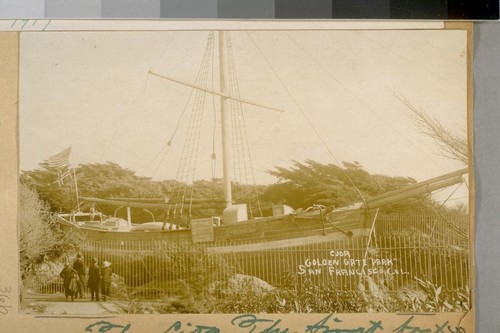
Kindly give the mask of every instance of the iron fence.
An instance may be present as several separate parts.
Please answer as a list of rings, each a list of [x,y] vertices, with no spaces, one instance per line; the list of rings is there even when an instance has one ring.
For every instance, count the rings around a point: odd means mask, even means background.
[[[453,214],[424,214],[393,213],[389,214],[382,214],[377,218],[376,227],[377,234],[386,236],[391,235],[406,235],[421,234],[426,235],[435,239],[446,241],[451,239],[464,240],[468,239],[470,225],[468,216],[459,213]]]
[[[204,244],[158,241],[87,241],[82,249],[88,267],[94,257],[101,263],[106,260],[112,262],[114,298],[153,298],[186,293],[210,293],[215,297],[224,297],[231,288],[240,288],[241,279],[253,279],[265,287],[295,289],[298,293],[307,286],[329,287],[344,291],[355,290],[371,291],[382,288],[388,292],[399,292],[405,289],[417,289],[420,281],[430,283],[444,291],[465,288],[469,285],[469,246],[468,237],[457,236],[456,232],[443,229],[441,233],[415,232],[400,232],[430,223],[428,219],[415,219],[400,227],[386,217],[381,219],[377,231],[370,237],[366,236],[354,237],[302,245],[273,247],[268,243],[235,243],[227,242]],[[62,282],[58,276],[49,274],[43,279],[39,279],[33,283],[34,290],[40,292],[62,292]],[[254,244],[242,251],[242,246]],[[395,226],[389,230],[385,224]],[[454,222],[458,229],[462,224]]]

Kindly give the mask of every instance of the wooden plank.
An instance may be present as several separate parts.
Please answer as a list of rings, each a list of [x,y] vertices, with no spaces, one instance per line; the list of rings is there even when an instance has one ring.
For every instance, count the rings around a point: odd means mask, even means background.
[[[81,200],[86,201],[104,204],[114,206],[122,206],[136,208],[159,209],[170,210],[174,210],[177,204],[165,203],[160,203],[136,202],[123,200],[113,199],[115,200],[86,197],[80,197]],[[214,208],[221,208],[224,206],[220,204],[218,205],[214,205],[207,203],[209,204],[194,204],[190,205],[191,207],[196,208],[202,207],[203,208],[213,207]],[[178,204],[177,209],[180,209],[181,204]],[[189,204],[184,205],[185,208],[189,207]]]
[[[202,219],[193,219],[191,222],[191,235],[193,243],[210,242],[214,241],[214,229],[213,224],[211,218],[206,218]]]

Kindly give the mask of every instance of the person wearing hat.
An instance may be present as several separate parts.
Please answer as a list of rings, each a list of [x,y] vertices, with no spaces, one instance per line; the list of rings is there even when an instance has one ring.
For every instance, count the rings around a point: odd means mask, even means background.
[[[77,288],[77,296],[81,299],[85,298],[84,297],[84,291],[86,279],[86,266],[83,260],[83,256],[81,253],[77,253],[76,259],[73,265],[73,269],[78,273]]]
[[[104,301],[106,301],[109,296],[111,287],[112,277],[111,262],[107,261],[104,261],[101,271],[101,277],[102,275],[101,284],[101,291]]]
[[[97,258],[93,258],[93,262],[91,266],[89,268],[89,272],[88,281],[87,285],[90,290],[91,296],[91,301],[95,301],[93,300],[99,301],[99,289],[101,281],[101,270],[98,264],[98,260]]]
[[[74,301],[75,294],[77,290],[77,283],[78,275],[76,271],[70,265],[69,261],[65,261],[63,270],[60,272],[60,276],[63,280],[63,284],[65,292],[65,297],[67,302],[69,296],[71,297],[71,301]]]

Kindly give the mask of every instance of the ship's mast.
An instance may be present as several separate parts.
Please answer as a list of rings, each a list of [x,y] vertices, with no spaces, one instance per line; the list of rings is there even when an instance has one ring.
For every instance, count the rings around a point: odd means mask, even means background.
[[[149,70],[149,74],[198,90],[215,95],[220,96],[221,106],[221,131],[222,151],[223,171],[224,187],[225,203],[226,207],[232,206],[231,175],[231,167],[232,160],[230,143],[231,137],[230,127],[231,125],[231,119],[230,100],[278,112],[283,112],[282,108],[267,106],[257,102],[237,96],[231,96],[227,84],[226,70],[227,70],[226,64],[227,60],[226,47],[226,40],[224,31],[219,31],[219,69],[220,91],[216,91],[207,87],[191,83],[175,78]]]
[[[229,124],[230,126],[231,116],[229,106],[229,98],[222,96],[220,97],[221,105],[221,129],[222,151],[223,170],[224,192],[226,207],[232,206],[232,192],[231,188],[230,165],[231,160],[229,143],[230,139]],[[220,82],[220,91],[225,95],[229,92],[226,86],[225,69],[225,57],[224,32],[219,30],[219,60]]]

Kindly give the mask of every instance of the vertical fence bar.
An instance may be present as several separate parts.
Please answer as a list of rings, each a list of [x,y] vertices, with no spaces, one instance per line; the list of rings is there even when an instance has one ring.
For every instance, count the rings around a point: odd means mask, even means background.
[[[453,245],[454,244],[444,243],[444,240],[439,244],[440,248],[437,252],[440,254],[441,260],[439,264],[435,265],[437,270],[441,271],[441,278],[440,285],[444,289],[449,289],[453,283],[454,267],[452,264],[452,260],[453,254],[450,252]],[[443,261],[447,268],[444,270],[439,269]],[[443,245],[443,243],[446,244],[447,245]]]
[[[415,253],[410,252],[410,256],[404,255],[406,256],[402,256],[401,249],[402,248],[399,248],[397,253],[399,258],[404,258],[404,265],[405,269],[409,276],[415,276],[413,271],[413,267],[415,267],[416,262],[414,262],[414,258],[417,257],[413,254]],[[404,248],[406,252],[406,240],[405,238],[402,242],[401,239],[401,235],[399,239],[397,242],[395,236],[394,239],[394,244],[400,243],[397,245],[400,247],[405,247]],[[412,236],[408,237],[411,243],[411,238]]]
[[[455,253],[455,263],[456,271],[457,271],[455,288],[458,289],[462,288],[463,276],[463,269],[462,265],[463,259],[463,252],[462,245],[460,241],[456,241],[456,247],[460,249],[458,253]]]

